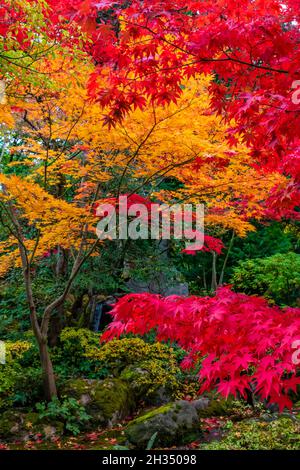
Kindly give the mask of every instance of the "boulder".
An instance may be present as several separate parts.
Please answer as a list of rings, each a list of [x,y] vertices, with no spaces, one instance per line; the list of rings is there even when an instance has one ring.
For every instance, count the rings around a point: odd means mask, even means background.
[[[14,410],[8,410],[1,413],[0,420],[0,437],[6,439],[14,436],[18,434],[21,430],[23,426],[24,422],[24,416],[22,412]]]
[[[134,407],[131,391],[127,383],[122,380],[114,378],[108,378],[104,380],[90,380],[78,378],[69,380],[66,384],[63,391],[64,396],[72,397],[80,401],[81,404],[85,406],[87,413],[92,416],[90,423],[92,426],[96,425],[112,427],[122,419],[130,414]]]
[[[169,446],[191,442],[201,436],[201,431],[199,417],[199,412],[207,407],[209,403],[208,399],[203,398],[192,402],[182,400],[171,403],[152,410],[130,422],[125,430],[125,434],[129,442],[139,449],[145,449],[149,441],[156,434],[154,443],[155,447],[160,446]]]
[[[54,436],[62,435],[64,430],[64,423],[57,421],[49,423],[45,420],[41,420],[38,414],[32,412],[28,413],[18,410],[9,410],[2,413],[0,419],[0,438],[8,440],[14,439],[19,439],[25,441],[29,440],[33,435],[41,434],[45,439],[49,439]]]
[[[237,413],[235,412],[245,409],[245,405],[241,402],[237,402],[236,400],[230,399],[218,398],[209,400],[208,406],[200,410],[199,410],[198,414],[200,418],[214,417],[223,416],[230,416]],[[236,409],[238,406],[238,410]]]
[[[168,403],[173,400],[172,391],[167,386],[163,386],[159,384],[155,385],[153,382],[153,378],[149,370],[145,368],[134,365],[130,365],[121,372],[120,379],[127,383],[131,391],[134,398],[135,402],[139,402],[141,399],[147,406],[159,406]]]

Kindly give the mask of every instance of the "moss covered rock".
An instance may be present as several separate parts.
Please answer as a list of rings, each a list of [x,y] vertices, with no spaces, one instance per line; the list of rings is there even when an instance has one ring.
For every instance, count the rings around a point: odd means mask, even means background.
[[[21,430],[23,426],[24,420],[24,416],[21,412],[13,410],[9,410],[2,413],[0,417],[0,437],[5,439],[17,435]]]
[[[206,450],[300,450],[300,421],[294,418],[281,416],[277,419],[271,420],[253,419],[235,423],[230,430],[221,441],[213,441],[208,444],[201,445],[201,449]]]
[[[131,391],[127,383],[122,380],[114,378],[108,378],[102,381],[95,380],[77,379],[68,381],[63,390],[63,395],[76,398],[85,406],[87,413],[92,416],[91,425],[103,425],[111,427],[129,414],[134,409],[134,404]]]
[[[150,364],[140,366],[132,365],[123,370],[120,377],[123,381],[127,383],[136,402],[142,400],[146,405],[153,406],[160,406],[174,400],[175,392],[177,390],[176,385],[176,380],[173,375],[170,380],[169,372],[163,369],[164,368],[160,365],[153,369]]]
[[[66,382],[63,389],[61,393],[63,397],[71,397],[76,399],[80,401],[84,405],[86,405],[92,401],[92,391],[95,387],[97,382],[96,380],[91,380],[79,378],[71,379]]]
[[[208,405],[208,400],[201,399],[193,402],[189,402],[182,400],[171,403],[152,410],[135,419],[129,423],[125,431],[126,436],[131,444],[141,449],[145,449],[151,438],[156,434],[154,446],[168,446],[190,442],[201,435],[200,423],[198,413]]]
[[[216,398],[210,400],[207,407],[199,411],[199,417],[202,418],[215,417],[226,416],[230,416],[231,419],[238,420],[243,418],[247,416],[247,412],[252,408],[244,402],[229,398],[228,399],[220,398]]]
[[[41,434],[45,439],[49,439],[54,436],[59,436],[63,434],[64,430],[64,423],[57,421],[49,423],[45,420],[41,420],[38,414],[33,412],[25,413],[23,411],[15,410],[9,410],[2,413],[0,417],[0,438],[7,440],[18,439],[25,441],[30,440],[31,436]]]

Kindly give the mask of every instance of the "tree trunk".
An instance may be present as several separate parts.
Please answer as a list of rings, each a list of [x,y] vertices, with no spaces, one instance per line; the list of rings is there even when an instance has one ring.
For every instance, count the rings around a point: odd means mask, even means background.
[[[217,287],[217,269],[216,267],[217,255],[213,250],[212,254],[213,258],[212,263],[212,274],[211,289],[214,293],[216,291]]]
[[[67,250],[66,250],[60,246],[58,246],[57,249],[57,259],[55,269],[55,273],[56,277],[64,276],[66,274],[67,270],[68,261],[67,254]]]
[[[207,286],[206,275],[205,266],[203,266],[203,283],[204,289],[207,293],[208,288],[207,290]]]
[[[39,343],[39,347],[40,357],[43,374],[43,382],[45,397],[46,401],[51,401],[52,398],[57,396],[57,392],[55,379],[52,362],[50,356],[47,344],[47,342],[43,341]]]
[[[50,321],[49,323],[48,340],[48,344],[51,348],[57,345],[59,337],[62,331],[65,326],[65,323],[64,306],[62,305],[57,308],[56,314],[52,316]]]
[[[54,310],[62,306],[81,267],[86,260],[92,253],[100,240],[97,239],[87,251],[84,251],[88,224],[86,223],[83,229],[81,244],[74,262],[70,276],[67,282],[63,293],[55,300],[45,308],[41,324],[40,326],[38,319],[35,302],[32,289],[31,272],[32,263],[39,241],[39,234],[37,237],[36,242],[30,257],[24,244],[24,238],[20,222],[17,217],[15,209],[9,197],[7,205],[11,220],[15,229],[15,233],[12,231],[13,236],[17,239],[22,264],[27,300],[29,308],[32,328],[39,347],[40,358],[43,375],[44,389],[45,397],[48,401],[57,396],[57,392],[55,379],[52,362],[49,353],[47,341],[50,318]],[[8,195],[5,186],[1,187],[5,195]],[[98,192],[99,185],[95,197],[96,200]]]
[[[233,230],[232,235],[227,252],[223,265],[221,273],[219,280],[219,286],[221,286],[223,284],[225,271],[229,257],[233,244],[235,236],[235,232]]]

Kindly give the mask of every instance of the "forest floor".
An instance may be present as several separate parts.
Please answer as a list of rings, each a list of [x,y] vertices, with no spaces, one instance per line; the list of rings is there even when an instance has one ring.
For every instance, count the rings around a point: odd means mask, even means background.
[[[112,429],[98,429],[74,436],[66,436],[60,437],[54,436],[49,439],[44,439],[41,434],[32,434],[26,442],[18,440],[8,442],[0,441],[0,450],[93,450],[127,450],[126,443],[125,430],[128,420],[121,422]],[[185,445],[175,446],[163,449],[165,450],[205,450],[206,444],[220,441],[237,425],[239,426],[241,422],[249,423],[249,419],[259,422],[265,418],[265,414],[258,410],[247,413],[239,423],[234,423],[234,416],[204,418],[200,419],[203,432],[201,438]],[[288,414],[295,422],[300,420],[299,410],[297,409]]]

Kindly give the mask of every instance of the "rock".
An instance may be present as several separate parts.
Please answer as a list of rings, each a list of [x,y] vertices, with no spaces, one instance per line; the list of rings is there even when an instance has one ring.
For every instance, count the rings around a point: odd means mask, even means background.
[[[169,446],[177,444],[183,444],[192,441],[201,435],[199,416],[199,412],[208,406],[209,401],[205,398],[192,402],[182,400],[171,403],[155,409],[137,418],[129,423],[125,431],[125,434],[131,444],[140,449],[145,449],[152,436],[157,433],[154,443],[155,447],[160,446]]]
[[[46,439],[50,439],[55,436],[59,436],[63,435],[64,431],[64,423],[57,421],[55,423],[49,424],[44,424],[42,427],[42,432],[44,435]]]
[[[24,421],[24,416],[22,412],[13,410],[10,410],[3,412],[0,417],[0,437],[4,438],[8,438],[18,434],[22,428]]]
[[[30,440],[30,437],[39,434],[43,435],[45,439],[49,439],[53,436],[62,435],[64,430],[64,423],[56,421],[49,423],[45,420],[40,420],[38,413],[24,413],[23,411],[15,410],[9,410],[1,414],[0,421],[0,437],[8,440],[12,438],[15,439],[17,438],[24,441]]]
[[[174,285],[169,287],[165,290],[163,295],[166,296],[176,295],[181,296],[188,296],[189,294],[189,290],[188,283],[177,283]]]
[[[224,416],[231,415],[234,407],[235,407],[235,403],[233,400],[229,399],[221,399],[223,398],[219,399],[210,400],[208,406],[198,411],[198,415],[202,418],[218,416]]]
[[[174,399],[174,396],[168,388],[164,386],[160,386],[153,392],[144,398],[145,405],[150,406],[161,406],[168,403]]]
[[[79,400],[81,404],[85,406],[89,404],[92,400],[92,389],[96,386],[97,382],[96,380],[91,380],[79,378],[75,379],[71,379],[66,382],[62,391],[61,392],[62,397],[71,397]]]
[[[63,391],[63,395],[76,398],[80,403],[84,405],[88,414],[92,416],[90,425],[98,425],[111,427],[125,417],[130,414],[134,407],[131,391],[127,383],[122,380],[114,378],[108,378],[101,381],[97,380],[75,379],[68,381]]]
[[[121,372],[120,379],[127,383],[136,402],[143,400],[144,403],[149,406],[160,406],[164,404],[169,403],[173,399],[172,395],[172,391],[165,386],[160,386],[158,383],[157,388],[153,383],[153,379],[149,370],[135,365],[130,365]]]
[[[142,293],[146,292],[163,295],[164,296],[176,295],[183,296],[188,296],[189,292],[188,283],[179,283],[175,281],[170,286],[168,281],[162,273],[159,274],[156,274],[155,278],[145,281],[133,278],[126,282],[126,287],[131,291],[137,293]]]

